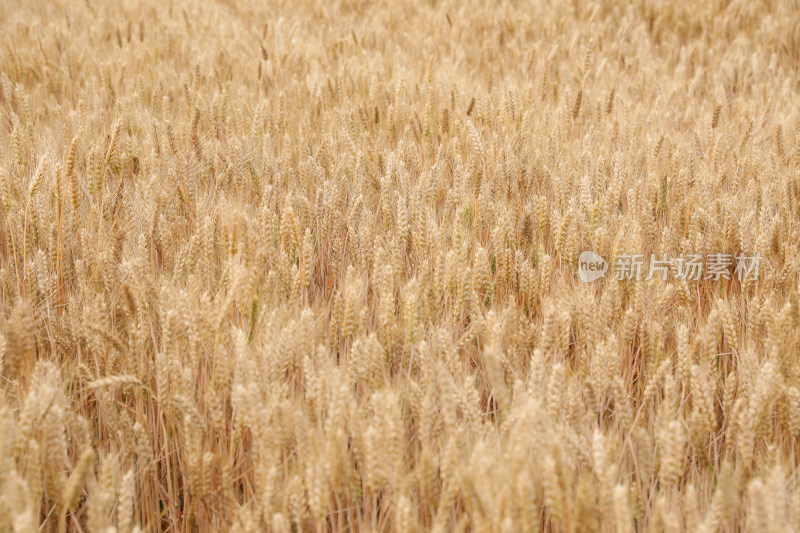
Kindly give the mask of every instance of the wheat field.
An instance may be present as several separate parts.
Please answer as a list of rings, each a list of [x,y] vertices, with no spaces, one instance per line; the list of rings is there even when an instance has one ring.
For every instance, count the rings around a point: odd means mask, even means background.
[[[800,4],[795,0],[492,2],[480,0],[326,1],[4,0],[0,13],[0,532],[365,531],[369,532],[794,531],[800,530]],[[584,251],[605,262],[605,275],[586,283]],[[692,255],[703,260],[699,276],[684,276]],[[749,257],[758,268],[739,272],[739,257]],[[638,255],[642,272],[619,267]],[[654,259],[667,265],[652,276]]]

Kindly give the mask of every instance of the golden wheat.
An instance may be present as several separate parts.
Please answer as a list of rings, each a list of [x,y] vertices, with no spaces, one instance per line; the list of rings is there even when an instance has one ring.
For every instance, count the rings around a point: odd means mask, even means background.
[[[662,531],[796,531],[800,522],[800,238],[800,8],[795,1],[619,2],[360,1],[208,2],[138,0],[133,3],[7,0],[0,10],[0,531]],[[583,251],[592,251],[606,261],[605,275],[585,284]],[[759,257],[757,273],[738,271],[747,257]]]

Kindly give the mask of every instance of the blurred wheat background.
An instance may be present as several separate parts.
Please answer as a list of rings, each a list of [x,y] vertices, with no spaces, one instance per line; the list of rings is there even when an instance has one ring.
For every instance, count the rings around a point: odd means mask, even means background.
[[[5,0],[0,12],[0,531],[117,531],[494,531],[797,531],[800,524],[800,332],[800,8],[796,0],[749,1],[525,2],[386,1],[210,2],[135,0],[130,2]],[[617,281],[612,275],[590,284],[577,280],[577,257],[592,249],[611,262],[621,254],[748,254],[762,257],[758,278]]]

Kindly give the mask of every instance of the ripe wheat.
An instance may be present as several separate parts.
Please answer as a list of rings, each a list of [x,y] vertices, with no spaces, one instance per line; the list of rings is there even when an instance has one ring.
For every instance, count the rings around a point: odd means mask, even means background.
[[[136,2],[5,0],[0,9],[0,533],[15,531],[740,531],[794,531],[800,523],[800,292],[800,31],[800,7],[792,0],[764,2],[647,0],[637,3],[440,1]],[[759,276],[680,279],[674,274],[618,281],[613,268],[592,284],[578,280],[579,255],[591,249],[611,263],[629,253],[650,257],[722,254],[760,256]]]

